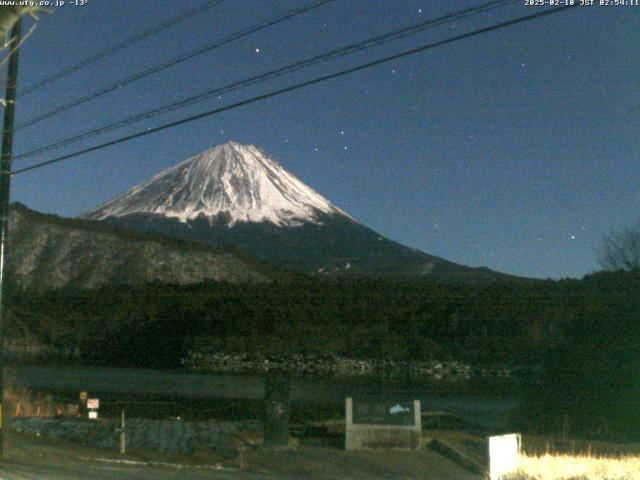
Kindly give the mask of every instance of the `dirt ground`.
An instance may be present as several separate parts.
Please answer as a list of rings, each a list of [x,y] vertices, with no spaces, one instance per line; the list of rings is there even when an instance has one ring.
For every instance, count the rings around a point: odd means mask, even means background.
[[[240,458],[224,459],[201,455],[186,457],[170,457],[144,452],[131,452],[124,456],[102,450],[87,449],[73,444],[17,434],[8,431],[4,459],[0,464],[0,480],[7,480],[78,480],[83,479],[109,480],[222,479],[297,479],[314,480],[327,479],[380,480],[405,479],[479,480],[481,476],[473,473],[427,447],[415,452],[391,451],[346,451],[336,446],[317,445],[312,442],[304,442],[291,451],[282,450],[248,449],[240,466]]]

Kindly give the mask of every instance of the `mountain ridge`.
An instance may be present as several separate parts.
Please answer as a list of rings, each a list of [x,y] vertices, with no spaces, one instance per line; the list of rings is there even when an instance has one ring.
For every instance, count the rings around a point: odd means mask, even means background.
[[[454,277],[476,277],[483,280],[494,278],[517,278],[482,267],[469,267],[399,244],[363,225],[284,169],[279,163],[255,146],[228,142],[216,146],[162,171],[124,193],[83,214],[82,218],[92,218],[136,231],[153,232],[212,245],[237,244],[252,255],[286,268],[315,275],[351,275],[403,277],[435,276],[444,279]]]
[[[11,253],[8,257],[7,267],[12,286],[20,290],[42,291],[69,286],[88,288],[111,284],[123,284],[136,285],[152,282],[190,284],[209,280],[236,283],[269,281],[278,276],[279,271],[252,259],[245,253],[236,248],[210,246],[169,237],[126,230],[106,223],[80,219],[68,219],[49,214],[38,213],[20,203],[11,205],[9,247]]]

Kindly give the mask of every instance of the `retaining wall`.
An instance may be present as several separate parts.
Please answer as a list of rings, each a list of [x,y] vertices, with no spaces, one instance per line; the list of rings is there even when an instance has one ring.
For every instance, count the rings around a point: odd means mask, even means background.
[[[127,419],[126,427],[127,450],[136,449],[146,449],[168,454],[190,454],[199,449],[210,449],[226,454],[236,450],[245,438],[254,438],[262,433],[262,423],[257,421],[228,422],[215,420],[201,421]],[[95,420],[60,418],[26,417],[17,417],[13,419],[11,427],[18,432],[51,438],[77,442],[86,446],[102,448],[117,451],[119,447],[119,422],[115,420]]]

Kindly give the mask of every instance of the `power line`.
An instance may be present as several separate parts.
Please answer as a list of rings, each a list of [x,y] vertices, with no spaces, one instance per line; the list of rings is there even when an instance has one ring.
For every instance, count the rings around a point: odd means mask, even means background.
[[[218,5],[227,0],[209,0],[200,7],[191,9],[181,14],[151,28],[128,38],[117,44],[107,48],[84,59],[75,64],[65,68],[50,76],[31,85],[20,92],[22,97],[34,92],[49,84],[66,77],[108,56],[126,48],[147,38],[201,13]]]
[[[44,113],[38,115],[19,125],[14,131],[18,131],[36,124],[46,119],[104,95],[125,86],[200,55],[267,28],[330,3],[335,0],[319,0],[307,6],[291,10],[279,16],[239,31],[201,47],[197,48],[165,62],[154,66],[99,89],[90,94],[78,98]]]
[[[147,130],[142,131],[68,154],[24,168],[12,171],[13,175],[22,173],[67,160],[85,154],[171,128],[253,103],[300,89],[326,81],[380,65],[412,55],[468,38],[480,35],[514,25],[561,12],[576,6],[575,4],[555,8],[532,14],[523,16],[446,39],[411,49],[380,59],[316,78],[264,94],[252,97],[248,99],[172,122]]]
[[[285,66],[189,97],[180,101],[169,103],[146,112],[126,117],[116,122],[93,129],[89,129],[53,143],[17,155],[15,159],[27,158],[96,136],[116,129],[207,100],[207,99],[280,77],[284,75],[315,65],[394,41],[403,38],[420,33],[430,28],[502,7],[518,0],[494,0],[478,6],[465,9],[405,27],[343,47],[338,48]]]

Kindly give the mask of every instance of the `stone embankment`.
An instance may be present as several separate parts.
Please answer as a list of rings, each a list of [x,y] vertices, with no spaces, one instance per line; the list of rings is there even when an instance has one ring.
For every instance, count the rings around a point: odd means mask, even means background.
[[[189,351],[187,356],[182,362],[184,366],[190,369],[200,371],[239,373],[253,373],[271,371],[284,371],[304,375],[335,377],[348,377],[380,375],[401,377],[409,374],[415,378],[442,380],[463,380],[475,377],[511,377],[512,369],[504,367],[484,368],[474,367],[459,361],[398,361],[390,359],[379,360],[349,358],[333,355],[311,355],[293,354],[285,356],[267,355],[230,354],[221,352]]]
[[[127,450],[145,449],[167,454],[191,454],[197,450],[210,449],[222,455],[234,455],[243,443],[248,443],[262,434],[262,424],[257,421],[230,422],[213,420],[203,421],[163,420],[129,419],[126,424],[126,440]],[[119,447],[120,435],[118,420],[91,420],[76,418],[14,417],[11,427],[16,431],[31,435],[76,442],[85,446],[101,448],[117,451]]]

